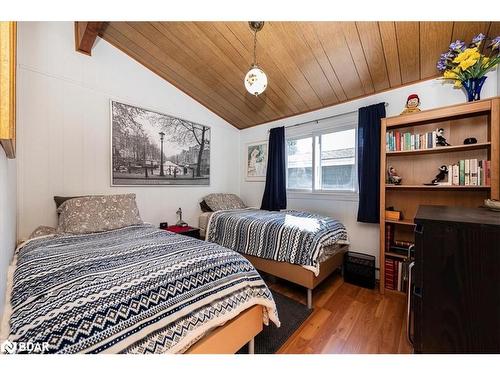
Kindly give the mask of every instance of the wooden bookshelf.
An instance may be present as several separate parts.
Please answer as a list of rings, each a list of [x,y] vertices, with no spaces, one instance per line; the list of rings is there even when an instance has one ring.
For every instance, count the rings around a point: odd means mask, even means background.
[[[380,222],[380,292],[402,293],[385,288],[385,264],[386,256],[393,259],[405,259],[405,256],[385,249],[386,235],[386,224],[391,224],[395,240],[414,242],[414,226],[413,219],[419,205],[435,205],[476,207],[482,205],[485,198],[500,199],[499,165],[500,161],[499,131],[500,127],[500,97],[483,100],[382,119],[381,128]],[[490,160],[491,182],[488,186],[423,185],[432,181],[441,165],[451,165],[462,159]],[[452,145],[419,150],[397,151],[386,151],[386,132],[398,129],[414,134],[422,134],[438,129],[443,127],[447,141]],[[403,180],[401,185],[386,184],[386,170],[389,165],[394,167]],[[402,220],[385,220],[385,210],[389,206],[402,213]],[[471,145],[463,145],[463,139],[474,136],[479,142]]]

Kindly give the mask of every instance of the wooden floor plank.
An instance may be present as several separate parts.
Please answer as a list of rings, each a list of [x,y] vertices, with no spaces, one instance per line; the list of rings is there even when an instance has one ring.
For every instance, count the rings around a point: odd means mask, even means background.
[[[313,294],[314,311],[309,317],[277,352],[281,354],[332,353],[368,354],[373,353],[410,354],[412,349],[406,338],[406,324],[405,320],[406,302],[404,295],[389,294],[381,295],[377,289],[371,290],[344,283],[342,277],[336,272],[316,288]],[[271,277],[266,277],[266,281],[270,288],[300,302],[305,304],[305,289],[288,282]]]

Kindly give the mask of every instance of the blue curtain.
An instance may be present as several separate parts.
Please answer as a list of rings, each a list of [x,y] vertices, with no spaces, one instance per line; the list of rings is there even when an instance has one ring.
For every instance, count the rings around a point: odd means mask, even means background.
[[[284,127],[270,129],[268,152],[268,160],[266,178],[265,189],[261,205],[261,209],[266,210],[277,211],[281,209],[286,209],[287,200],[286,195],[286,161],[285,148],[286,144],[285,139],[285,131]]]
[[[381,119],[386,116],[385,107],[385,103],[381,103],[361,108],[360,107],[358,118],[358,170],[359,192],[359,203],[357,219],[358,222],[375,223],[379,223],[380,191],[380,163]]]

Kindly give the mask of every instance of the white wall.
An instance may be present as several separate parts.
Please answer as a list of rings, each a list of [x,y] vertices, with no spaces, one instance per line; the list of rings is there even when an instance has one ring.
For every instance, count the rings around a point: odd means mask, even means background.
[[[16,167],[15,160],[7,159],[2,147],[0,145],[0,316],[2,313],[5,300],[5,291],[7,270],[11,260],[15,246],[16,240]]]
[[[268,139],[268,129],[279,126],[286,126],[355,111],[361,107],[385,101],[390,104],[386,108],[387,116],[398,115],[404,107],[408,94],[417,93],[421,100],[421,110],[429,109],[464,102],[466,98],[464,93],[460,90],[453,89],[452,85],[444,83],[438,80],[430,80],[363,98],[361,99],[278,121],[272,122],[242,131],[240,139],[241,145],[240,163],[241,177],[240,181],[241,185],[240,192],[242,198],[247,204],[260,206],[264,186],[264,182],[247,182],[244,177],[245,171],[245,152],[247,143]],[[346,226],[350,235],[351,245],[351,250],[378,256],[379,248],[379,225],[359,223],[356,221],[358,205],[357,199],[335,196],[315,196],[311,194],[292,193],[288,197],[288,208],[306,210],[323,214],[340,219]],[[491,72],[482,90],[482,98],[497,96],[497,85],[500,86],[496,72]]]
[[[211,192],[239,192],[239,144],[239,131],[216,115],[105,41],[99,39],[90,57],[74,52],[73,22],[21,22],[19,26],[18,55],[18,110],[18,237],[24,238],[39,225],[57,225],[53,195],[105,194],[133,192],[137,194],[138,205],[143,219],[157,225],[161,221],[174,222],[176,209],[182,206],[185,221],[196,224],[199,211],[198,202],[202,196]],[[211,126],[211,185],[207,187],[110,187],[110,125],[109,102],[110,98],[116,99]]]

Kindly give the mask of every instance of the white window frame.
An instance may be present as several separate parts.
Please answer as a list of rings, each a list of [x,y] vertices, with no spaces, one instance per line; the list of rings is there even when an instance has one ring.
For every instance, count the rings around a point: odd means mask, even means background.
[[[316,122],[298,126],[294,129],[287,129],[286,136],[286,141],[291,140],[297,140],[312,137],[312,154],[313,158],[312,169],[312,180],[310,189],[298,189],[288,188],[288,171],[286,175],[287,193],[289,198],[294,199],[330,199],[352,201],[357,201],[359,197],[358,176],[358,144],[357,135],[358,131],[357,120],[357,113],[353,113],[345,115],[318,121]],[[318,169],[320,166],[320,157],[316,142],[318,136],[320,145],[321,135],[353,129],[355,131],[355,154],[354,177],[354,190],[350,191],[344,190],[339,190],[317,189],[316,186]],[[288,149],[286,155],[286,165],[288,169]]]

